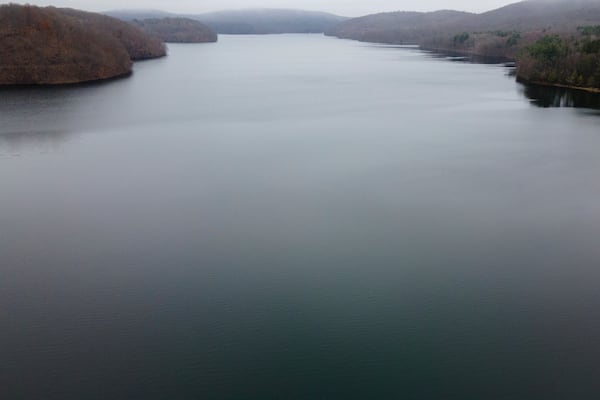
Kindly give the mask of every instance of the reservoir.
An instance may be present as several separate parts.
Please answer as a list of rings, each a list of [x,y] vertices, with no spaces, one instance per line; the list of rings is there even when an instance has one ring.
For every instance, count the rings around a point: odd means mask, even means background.
[[[296,399],[528,399],[591,399],[600,394],[600,115],[594,107],[551,107],[583,104],[580,99],[518,84],[505,66],[462,62],[403,47],[368,44],[313,35],[276,35],[268,36],[221,36],[216,44],[170,45],[168,58],[137,63],[132,77],[104,83],[69,87],[0,89],[0,398],[29,400]]]

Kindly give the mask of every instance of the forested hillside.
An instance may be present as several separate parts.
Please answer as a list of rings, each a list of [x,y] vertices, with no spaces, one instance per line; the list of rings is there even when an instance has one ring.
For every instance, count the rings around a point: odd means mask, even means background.
[[[48,8],[13,5],[1,5],[0,10],[0,85],[31,84],[67,84],[106,79],[126,75],[131,72],[132,60],[156,57],[165,55],[164,45],[157,39],[150,37],[142,31],[121,21],[106,16],[66,9]]]
[[[381,42],[396,44],[450,43],[454,45],[454,37],[463,33],[478,33],[517,32],[521,33],[549,31],[557,32],[576,32],[577,27],[600,24],[600,0],[527,0],[481,14],[476,14],[453,11],[441,11],[425,13],[413,12],[398,12],[375,14],[344,21],[328,30],[327,34],[339,37],[372,42]]]
[[[420,12],[394,12],[377,14],[346,20],[330,28],[325,33],[332,36],[368,42],[374,42],[394,44],[419,44],[423,39],[440,35],[445,35],[449,32],[454,31],[454,26],[459,24],[472,14],[455,11],[437,11],[428,13]]]
[[[579,29],[580,35],[568,37],[562,37],[558,35],[551,35],[545,36],[534,44],[527,47],[519,57],[517,76],[523,80],[535,83],[544,83],[600,90],[600,26],[586,26]]]
[[[560,84],[591,89],[600,87],[599,50],[593,29],[600,24],[600,0],[530,0],[513,4],[481,14],[472,14],[453,11],[442,11],[427,13],[400,12],[377,14],[343,21],[326,33],[330,35],[363,41],[396,44],[416,44],[425,49],[446,53],[472,55],[517,61],[518,67],[517,74],[520,79],[545,84]]]
[[[87,28],[110,34],[119,40],[126,49],[130,55],[132,60],[140,60],[159,57],[166,55],[166,49],[163,42],[157,38],[149,35],[139,28],[115,18],[100,14],[71,9],[58,9],[61,14],[75,18]]]

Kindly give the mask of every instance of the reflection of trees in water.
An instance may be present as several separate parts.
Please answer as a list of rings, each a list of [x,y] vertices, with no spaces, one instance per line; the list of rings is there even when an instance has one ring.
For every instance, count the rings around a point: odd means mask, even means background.
[[[62,86],[42,86],[0,87],[0,155],[15,154],[26,152],[53,152],[68,141],[70,137],[79,133],[121,124],[123,120],[130,121],[134,119],[129,111],[114,104],[117,99],[122,99],[123,94],[122,89],[127,87],[131,80],[110,80],[106,81]]]
[[[106,92],[122,81],[113,80],[111,81],[93,82],[74,85],[56,86],[24,86],[0,87],[0,156],[10,154],[18,154],[31,151],[36,152],[51,152],[55,151],[68,141],[69,136],[99,121],[107,121],[97,105],[106,101]]]
[[[532,104],[545,108],[554,107],[566,107],[587,108],[600,110],[600,94],[577,90],[570,89],[527,84],[522,84],[522,91],[523,95],[532,101]]]
[[[466,55],[463,53],[446,51],[442,52],[422,50],[427,57],[450,61],[474,64],[484,64],[495,65],[514,66],[514,62],[505,57],[501,57],[480,55]]]
[[[26,152],[54,152],[68,140],[70,121],[69,113],[64,110],[75,110],[83,103],[81,96],[77,96],[78,87],[15,87],[0,89],[0,114],[3,120],[0,126],[0,156],[17,155]]]
[[[68,132],[60,130],[45,130],[43,131],[34,131],[18,132],[0,133],[0,156],[13,155],[18,155],[24,152],[36,151],[37,152],[54,152],[61,148],[64,143],[67,142],[70,135]]]
[[[566,88],[562,88],[547,86],[522,83],[521,89],[524,96],[531,100],[534,105],[545,108],[554,107],[563,107],[584,108],[600,110],[600,94]],[[433,58],[439,58],[449,61],[456,62],[499,65],[505,68],[506,76],[512,77],[516,77],[516,64],[504,58],[483,56],[467,55],[449,52],[426,52],[427,56]]]

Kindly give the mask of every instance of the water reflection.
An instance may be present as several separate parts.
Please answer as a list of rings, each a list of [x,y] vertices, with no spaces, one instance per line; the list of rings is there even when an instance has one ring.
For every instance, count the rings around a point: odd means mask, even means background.
[[[523,83],[521,93],[535,105],[543,108],[558,107],[583,108],[587,109],[600,110],[600,94],[566,88],[537,85]],[[516,78],[516,65],[514,61],[501,57],[497,57],[470,55],[465,55],[460,53],[423,50],[422,52],[429,58],[439,59],[452,62],[481,64],[496,65],[502,66],[505,70],[505,76]]]
[[[0,126],[0,155],[20,153],[26,151],[55,151],[65,143],[70,135],[87,128],[97,126],[96,120],[105,120],[100,111],[100,105],[108,102],[104,96],[109,95],[115,81],[64,86],[44,86],[40,87],[32,86],[0,88],[0,117],[2,122]]]
[[[522,84],[521,88],[523,94],[526,98],[530,99],[532,104],[543,108],[558,107],[587,108],[590,109],[600,110],[600,94],[579,90],[528,84]]]
[[[514,67],[514,63],[509,59],[505,57],[490,56],[478,55],[466,55],[462,53],[458,52],[440,52],[427,50],[423,50],[423,52],[428,58],[441,59],[454,62],[458,62],[478,64],[491,64],[496,65],[500,64],[509,67]]]
[[[23,87],[21,88],[5,88],[0,91],[0,114],[2,121],[0,128],[0,156],[19,155],[26,151],[54,151],[66,141],[68,136],[68,110],[75,108],[78,102],[74,100],[73,89],[53,87],[43,88]]]
[[[18,156],[25,152],[30,152],[32,151],[41,153],[54,152],[58,151],[68,140],[70,135],[67,131],[61,130],[34,130],[32,131],[19,131],[4,133],[0,134],[0,157],[7,156]]]

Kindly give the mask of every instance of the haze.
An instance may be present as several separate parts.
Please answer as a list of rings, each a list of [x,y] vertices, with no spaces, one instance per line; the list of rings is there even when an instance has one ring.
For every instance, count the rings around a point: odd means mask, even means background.
[[[442,9],[451,9],[475,12],[482,12],[516,2],[509,0],[481,0],[477,1],[467,0],[406,0],[402,1],[384,0],[330,0],[326,2],[318,0],[176,0],[167,2],[163,0],[131,0],[125,3],[119,0],[71,0],[37,1],[33,0],[27,3],[37,5],[52,5],[60,7],[69,7],[94,11],[103,11],[126,8],[133,9],[153,9],[185,13],[196,13],[227,9],[252,8],[289,8],[324,11],[347,16],[357,16],[386,11],[406,10],[411,11],[430,11]]]

